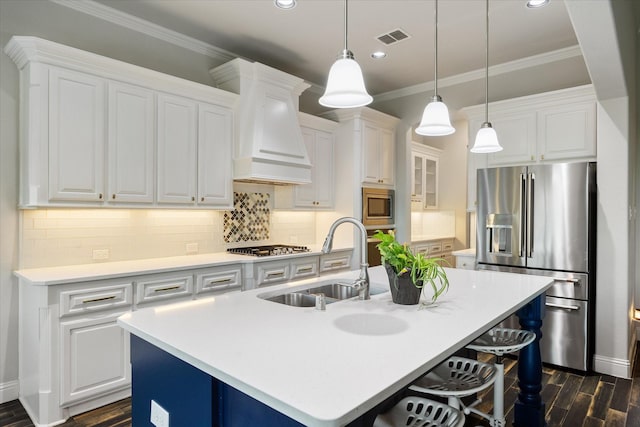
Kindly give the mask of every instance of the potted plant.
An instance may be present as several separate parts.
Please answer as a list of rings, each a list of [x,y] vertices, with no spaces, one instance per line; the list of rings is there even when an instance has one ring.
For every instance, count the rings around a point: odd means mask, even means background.
[[[380,240],[377,247],[381,254],[382,262],[388,273],[393,302],[401,304],[418,304],[422,289],[427,285],[433,290],[431,301],[435,302],[449,287],[448,279],[441,263],[446,261],[441,258],[427,258],[421,254],[413,254],[411,250],[407,244],[400,244],[395,238],[395,233],[391,230],[385,233],[377,229],[373,237]]]

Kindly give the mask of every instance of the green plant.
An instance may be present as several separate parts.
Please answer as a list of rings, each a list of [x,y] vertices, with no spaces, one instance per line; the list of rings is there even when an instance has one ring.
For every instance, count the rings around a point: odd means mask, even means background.
[[[449,284],[447,276],[441,264],[447,261],[441,258],[427,258],[420,254],[413,254],[410,248],[407,244],[401,244],[396,240],[394,232],[390,230],[386,233],[376,229],[376,233],[372,237],[381,240],[376,246],[380,252],[383,265],[388,265],[392,267],[395,273],[399,276],[405,273],[409,273],[413,284],[419,288],[423,288],[426,284],[430,285],[433,291],[432,301],[434,301],[441,295],[448,290]]]

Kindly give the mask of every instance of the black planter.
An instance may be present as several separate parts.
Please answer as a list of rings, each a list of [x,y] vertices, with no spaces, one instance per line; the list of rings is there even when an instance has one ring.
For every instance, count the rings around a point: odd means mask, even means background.
[[[410,273],[406,272],[401,275],[396,274],[392,267],[385,264],[385,268],[389,278],[390,290],[393,302],[397,304],[408,305],[415,305],[419,303],[421,293],[422,289],[415,286],[411,279]],[[421,286],[422,285],[419,281],[417,285]]]

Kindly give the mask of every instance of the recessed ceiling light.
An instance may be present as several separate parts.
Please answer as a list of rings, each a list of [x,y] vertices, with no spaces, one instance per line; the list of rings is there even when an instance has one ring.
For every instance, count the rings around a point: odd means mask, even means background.
[[[388,55],[384,52],[380,51],[376,51],[370,54],[373,59],[381,59],[386,57]]]
[[[542,7],[548,4],[549,2],[549,0],[528,0],[526,4],[527,7],[532,8],[537,8]]]
[[[274,0],[274,2],[275,6],[281,9],[291,9],[295,7],[298,1],[294,0]]]

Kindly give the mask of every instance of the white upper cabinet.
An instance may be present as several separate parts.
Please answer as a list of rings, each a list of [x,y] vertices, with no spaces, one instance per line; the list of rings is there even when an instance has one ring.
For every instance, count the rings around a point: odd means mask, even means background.
[[[467,208],[471,211],[475,210],[476,202],[477,169],[491,167],[574,161],[596,161],[596,97],[592,85],[583,86],[493,103],[489,106],[489,119],[497,133],[499,141],[503,148],[500,152],[489,154],[469,154],[468,163],[468,193]],[[484,120],[484,104],[463,109],[469,120],[469,147],[473,145],[477,131]]]
[[[109,83],[108,102],[109,125],[108,132],[108,201],[118,203],[144,203],[151,204],[154,200],[154,188],[155,104],[153,91],[139,87],[115,82]]]
[[[412,142],[412,167],[413,167],[411,179],[412,189],[411,198],[412,202],[421,202],[423,208],[432,209],[438,208],[439,184],[439,159],[442,152],[441,150],[418,143]]]
[[[51,67],[49,74],[49,130],[49,199],[56,201],[76,201],[99,202],[104,199],[104,159],[105,113],[104,109],[105,85],[102,80],[85,74]]]
[[[157,160],[158,168],[158,202],[165,203],[192,204],[196,199],[196,179],[197,167],[196,144],[197,106],[195,102],[177,96],[159,95],[158,100]]]
[[[214,208],[229,208],[232,204],[231,148],[233,141],[233,111],[238,95],[34,37],[13,36],[5,48],[7,54],[17,65],[21,76],[20,207],[59,206],[63,207],[114,206],[164,207],[169,205]]]
[[[233,114],[228,108],[224,108],[214,105],[200,103],[198,107],[198,131],[197,156],[198,160],[197,175],[197,204],[204,206],[232,207],[233,203],[232,178],[232,146],[231,142],[233,138]]]
[[[392,130],[381,127],[368,121],[363,121],[362,132],[363,158],[363,166],[362,183],[370,183],[393,187],[395,180],[395,163],[394,136]]]
[[[301,124],[301,131],[311,165],[311,183],[288,186],[275,186],[275,209],[313,210],[330,209],[334,207],[335,180],[334,159],[334,150],[335,140],[334,133],[339,123],[300,112],[298,116]]]

